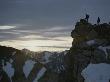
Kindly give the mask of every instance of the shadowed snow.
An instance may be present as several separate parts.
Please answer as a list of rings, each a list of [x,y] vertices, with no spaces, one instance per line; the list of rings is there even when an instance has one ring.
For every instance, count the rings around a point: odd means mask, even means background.
[[[106,59],[108,56],[107,49],[110,49],[110,46],[106,46],[102,47],[104,46],[99,46],[98,48],[103,51],[104,51],[106,55]]]
[[[44,67],[38,72],[37,76],[33,82],[38,82],[39,79],[43,76],[46,71],[46,68]]]
[[[27,78],[29,74],[34,66],[34,65],[36,62],[31,60],[27,60],[25,63],[25,65],[23,67],[23,71],[26,77]]]
[[[11,81],[12,82],[12,80],[11,79],[14,74],[14,68],[13,68],[11,63],[7,62],[6,61],[6,65],[3,64],[3,69],[6,73],[10,79]]]
[[[94,44],[95,44],[95,40],[90,40],[85,43],[88,43],[86,44],[90,46]]]
[[[101,63],[99,64],[90,64],[87,66],[88,67],[84,69],[81,74],[83,76],[85,80],[85,82],[109,82],[110,78],[110,65],[105,63]]]

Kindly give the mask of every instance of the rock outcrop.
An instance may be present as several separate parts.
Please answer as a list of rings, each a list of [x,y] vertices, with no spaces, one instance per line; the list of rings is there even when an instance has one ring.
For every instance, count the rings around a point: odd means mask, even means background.
[[[65,73],[66,78],[65,81],[68,82],[84,82],[85,78],[81,75],[81,72],[91,63],[93,64],[106,63],[110,64],[110,25],[105,23],[104,24],[100,24],[96,25],[98,24],[93,25],[85,20],[86,19],[81,19],[79,23],[78,21],[75,26],[75,29],[71,32],[71,36],[73,39],[72,46],[69,51],[65,59],[66,59],[67,68],[66,71],[66,75]]]

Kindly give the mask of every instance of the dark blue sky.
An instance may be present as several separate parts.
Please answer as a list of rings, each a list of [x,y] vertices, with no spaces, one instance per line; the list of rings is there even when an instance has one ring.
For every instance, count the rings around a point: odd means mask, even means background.
[[[0,41],[15,40],[21,40],[21,37],[29,36],[30,35],[34,35],[44,37],[44,41],[46,39],[52,39],[58,37],[70,37],[70,33],[73,28],[73,27],[78,20],[85,17],[85,13],[91,14],[90,15],[90,22],[95,23],[97,19],[98,15],[101,19],[101,22],[109,22],[110,20],[110,0],[0,0]],[[9,26],[13,28],[9,28],[6,26]],[[39,39],[41,38],[36,38]]]

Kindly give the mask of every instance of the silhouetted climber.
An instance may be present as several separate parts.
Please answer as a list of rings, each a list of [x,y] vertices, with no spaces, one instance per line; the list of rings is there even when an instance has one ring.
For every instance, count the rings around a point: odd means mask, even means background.
[[[97,23],[98,25],[100,22],[100,18],[98,16]]]
[[[86,16],[85,20],[88,22],[89,16],[87,13]]]

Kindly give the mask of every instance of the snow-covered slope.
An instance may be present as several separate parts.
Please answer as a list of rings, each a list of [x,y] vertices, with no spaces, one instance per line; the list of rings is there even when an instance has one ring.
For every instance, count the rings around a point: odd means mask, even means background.
[[[86,44],[90,46],[94,44],[95,44],[95,40],[90,40],[85,43],[88,43]]]
[[[14,74],[14,68],[13,68],[11,63],[13,62],[9,63],[11,62],[6,62],[6,65],[4,65],[4,61],[2,61],[3,69],[6,73],[10,79],[11,81],[12,82],[12,77]],[[11,60],[12,62],[12,59]]]
[[[43,76],[46,71],[46,68],[44,67],[42,68],[41,69],[37,74],[37,77],[35,78],[33,82],[38,82],[39,79]]]
[[[45,60],[41,63],[45,63],[44,64],[49,62],[52,61],[48,58],[50,58],[50,55],[51,57],[53,53],[45,51],[43,54],[42,60]]]
[[[86,67],[88,68],[86,68],[81,72],[83,73],[81,73],[85,80],[85,82],[110,82],[110,64],[102,63],[98,64],[90,64]]]
[[[34,66],[34,65],[36,62],[32,60],[28,60],[24,63],[26,64],[23,66],[23,71],[26,77],[27,78],[29,74]]]
[[[106,58],[108,57],[107,49],[110,49],[110,46],[99,46],[98,48],[101,50],[105,52]]]

